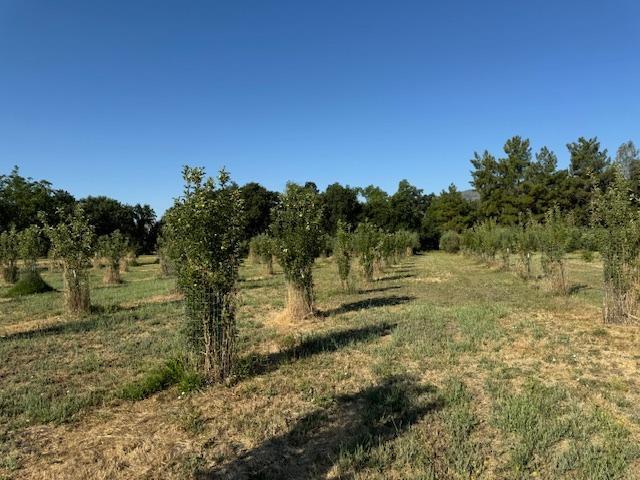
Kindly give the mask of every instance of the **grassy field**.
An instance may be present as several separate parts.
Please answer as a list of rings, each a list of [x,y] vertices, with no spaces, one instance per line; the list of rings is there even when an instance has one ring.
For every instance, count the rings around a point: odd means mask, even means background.
[[[512,273],[489,268],[469,258],[435,252],[411,257],[379,274],[376,281],[349,295],[340,291],[334,264],[328,259],[317,260],[315,275],[320,316],[297,324],[283,319],[284,281],[279,269],[273,277],[264,277],[259,266],[246,265],[241,269],[239,323],[239,369],[232,385],[206,387],[188,393],[173,385],[141,400],[130,400],[132,388],[149,383],[180,350],[181,302],[171,279],[160,279],[154,258],[144,256],[117,287],[101,287],[99,273],[94,272],[92,298],[96,311],[84,319],[67,319],[62,313],[62,295],[59,291],[0,302],[0,478],[214,478],[495,479],[540,478],[595,479],[640,478],[640,396],[638,385],[640,326],[603,326],[601,318],[600,265],[571,257],[568,269],[573,294],[565,298],[548,294],[540,282],[525,283]],[[60,290],[60,273],[45,273],[45,279]]]

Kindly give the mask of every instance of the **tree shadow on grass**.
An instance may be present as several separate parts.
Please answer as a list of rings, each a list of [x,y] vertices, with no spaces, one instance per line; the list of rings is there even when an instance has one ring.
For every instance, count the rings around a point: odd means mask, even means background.
[[[254,354],[241,359],[238,363],[237,374],[239,379],[244,379],[274,371],[281,365],[288,362],[326,352],[332,352],[356,343],[365,342],[373,338],[384,336],[390,334],[395,325],[385,322],[358,328],[321,333],[311,334],[295,344],[278,352],[260,355]]]
[[[399,289],[402,288],[398,285],[391,285],[393,286],[379,287],[380,288],[361,289],[357,292],[361,294],[372,293],[384,292],[386,291]]]
[[[139,320],[138,314],[133,312],[145,304],[130,306],[112,305],[91,305],[90,309],[90,313],[83,316],[62,316],[59,322],[33,329],[15,332],[0,336],[0,339],[9,340],[36,337],[34,336],[54,335],[84,333],[101,327],[110,326],[122,322]],[[120,318],[116,314],[129,311],[129,316],[126,318]]]
[[[570,295],[576,294],[582,291],[587,290],[591,287],[585,284],[574,284],[569,286],[567,290],[567,294]]]
[[[395,295],[387,297],[381,297],[371,298],[344,304],[334,309],[326,310],[320,313],[321,316],[328,317],[355,311],[372,308],[399,305],[413,300],[416,298],[412,296],[398,296]]]
[[[439,396],[435,387],[430,385],[421,385],[413,378],[406,376],[393,376],[385,379],[380,383],[357,392],[338,396],[330,407],[314,411],[300,418],[288,432],[266,441],[257,447],[241,454],[235,460],[210,470],[196,471],[195,478],[199,480],[216,479],[308,479],[325,478],[340,457],[346,457],[356,452],[360,454],[396,438],[426,415],[443,408],[443,401]],[[350,475],[339,478],[354,478]]]
[[[407,273],[405,274],[400,274],[388,276],[386,276],[376,279],[377,282],[393,280],[397,280],[409,278],[417,276],[415,274]]]

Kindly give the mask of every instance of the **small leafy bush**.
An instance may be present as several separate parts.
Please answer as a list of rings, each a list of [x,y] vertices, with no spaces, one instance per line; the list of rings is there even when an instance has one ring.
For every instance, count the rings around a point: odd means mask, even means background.
[[[284,272],[287,283],[287,312],[293,319],[300,319],[312,314],[314,310],[314,294],[312,268],[315,260],[319,255],[323,242],[323,215],[322,200],[315,190],[292,183],[288,183],[279,205],[275,207],[272,213],[273,222],[270,227],[271,234],[277,241],[276,255]]]
[[[63,265],[63,270],[65,305],[67,312],[71,314],[81,314],[90,312],[90,293],[87,269],[94,251],[95,234],[93,228],[89,223],[81,205],[77,205],[71,213],[66,216],[60,211],[62,221],[54,227],[45,224],[45,232],[51,243],[53,257],[60,260]]]
[[[10,284],[17,282],[18,274],[17,261],[19,257],[19,236],[14,226],[11,229],[0,233],[0,273],[4,281]]]
[[[221,382],[231,376],[235,350],[236,332],[236,286],[245,218],[243,202],[238,188],[224,169],[220,171],[216,180],[210,177],[205,179],[205,169],[186,167],[182,170],[186,188],[183,194],[166,213],[163,234],[167,241],[168,253],[178,277],[178,288],[185,294],[186,320],[184,330],[191,357],[209,380]]]
[[[461,239],[460,235],[456,232],[450,230],[443,233],[440,239],[439,244],[439,249],[449,253],[455,253],[459,252],[461,244]]]

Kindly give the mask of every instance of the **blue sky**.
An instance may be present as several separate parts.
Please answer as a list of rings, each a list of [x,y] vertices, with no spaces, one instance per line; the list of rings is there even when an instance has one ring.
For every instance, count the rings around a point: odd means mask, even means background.
[[[321,188],[333,182],[362,186],[375,183],[391,193],[403,177],[427,192],[442,190],[451,182],[468,189],[472,152],[487,149],[499,154],[505,139],[516,134],[530,138],[535,149],[545,144],[557,152],[562,167],[568,162],[565,144],[581,136],[597,136],[612,153],[622,141],[640,139],[640,2],[633,1],[347,1],[343,0],[291,1],[64,1],[0,0],[0,173],[17,163],[25,175],[49,180],[77,196],[105,194],[130,203],[149,203],[161,213],[181,191],[180,167],[184,164],[205,166],[212,174],[224,164],[238,183],[256,181],[280,191],[287,181],[315,181]]]

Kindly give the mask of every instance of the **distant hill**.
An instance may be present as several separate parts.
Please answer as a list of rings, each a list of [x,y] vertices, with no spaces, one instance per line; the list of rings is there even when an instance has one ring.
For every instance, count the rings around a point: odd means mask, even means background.
[[[471,201],[476,201],[480,200],[480,196],[478,192],[472,189],[468,190],[466,190],[461,192],[461,194],[466,200]]]

